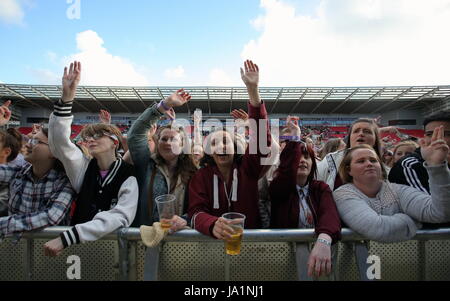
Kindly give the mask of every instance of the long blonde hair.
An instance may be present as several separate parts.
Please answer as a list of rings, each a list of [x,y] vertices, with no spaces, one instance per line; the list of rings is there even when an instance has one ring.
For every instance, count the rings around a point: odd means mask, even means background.
[[[180,134],[181,140],[183,146],[183,150],[181,154],[179,154],[174,176],[177,178],[181,175],[181,180],[183,184],[187,185],[190,179],[195,173],[197,170],[192,154],[188,153],[191,151],[186,151],[190,146],[190,142],[183,128],[170,125],[166,125],[158,128],[156,132],[152,138],[156,145],[155,150],[156,160],[158,164],[166,164],[164,159],[159,152],[158,146],[157,146],[162,132],[166,129],[173,130]]]

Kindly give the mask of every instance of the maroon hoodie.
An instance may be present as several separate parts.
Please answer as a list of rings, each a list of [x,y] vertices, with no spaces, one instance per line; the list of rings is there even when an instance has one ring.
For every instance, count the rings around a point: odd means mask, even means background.
[[[250,155],[248,146],[246,152],[239,162],[234,162],[232,170],[227,186],[228,198],[224,188],[224,180],[217,166],[213,165],[202,168],[192,177],[189,187],[189,206],[188,213],[191,220],[191,226],[201,233],[213,237],[212,230],[216,221],[222,214],[230,212],[237,212],[246,215],[245,224],[245,229],[255,229],[261,227],[261,223],[258,204],[259,200],[258,187],[258,181],[262,169],[261,160],[264,156],[260,154],[258,146],[258,154]],[[259,119],[267,119],[267,112],[263,102],[259,108],[254,107],[248,103],[249,118],[256,120],[259,133]],[[271,141],[270,133],[267,129],[267,139],[269,146]],[[251,133],[251,139],[256,139],[256,133]],[[232,189],[234,182],[238,189]]]
[[[271,201],[271,228],[298,228],[299,220],[299,198],[296,183],[297,171],[300,161],[301,154],[300,149],[301,144],[298,142],[289,141],[280,156],[280,164],[277,170],[274,178],[269,187],[269,193]],[[334,244],[341,238],[341,226],[339,214],[329,186],[325,182],[313,180],[309,184],[309,191],[308,204],[313,214],[314,219],[315,231],[317,235],[322,233],[330,235]]]

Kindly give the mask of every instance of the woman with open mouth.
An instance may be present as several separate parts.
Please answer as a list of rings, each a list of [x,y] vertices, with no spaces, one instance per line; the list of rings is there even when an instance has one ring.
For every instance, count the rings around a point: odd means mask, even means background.
[[[381,157],[381,142],[379,136],[378,126],[373,119],[361,118],[353,122],[350,127],[347,135],[344,140],[347,147],[346,149],[340,150],[326,155],[317,165],[317,180],[323,181],[327,183],[332,191],[336,190],[339,186],[343,185],[343,183],[338,172],[338,169],[341,163],[346,150],[355,146],[365,144],[370,145],[376,152],[379,157]]]
[[[270,134],[266,123],[266,129],[259,127],[259,120],[268,118],[264,103],[261,101],[258,89],[259,79],[259,67],[248,59],[245,63],[245,71],[241,69],[241,76],[247,88],[250,101],[248,105],[249,119],[256,120],[257,131],[251,132],[249,144],[243,156],[238,154],[239,143],[235,134],[222,130],[214,131],[207,138],[205,153],[201,163],[202,168],[198,171],[192,179],[189,190],[189,215],[191,219],[191,227],[204,234],[222,240],[230,237],[233,231],[226,219],[220,217],[223,213],[236,212],[246,215],[245,228],[261,228],[258,199],[258,180],[264,167],[261,163],[262,156],[258,142],[258,132],[264,130],[270,145]],[[252,145],[258,150],[251,154]]]

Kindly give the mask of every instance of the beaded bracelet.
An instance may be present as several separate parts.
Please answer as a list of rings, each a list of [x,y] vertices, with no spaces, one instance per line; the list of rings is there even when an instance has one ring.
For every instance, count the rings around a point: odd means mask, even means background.
[[[330,242],[327,240],[326,239],[318,238],[317,241],[318,242],[322,243],[328,246],[331,246],[331,242]]]

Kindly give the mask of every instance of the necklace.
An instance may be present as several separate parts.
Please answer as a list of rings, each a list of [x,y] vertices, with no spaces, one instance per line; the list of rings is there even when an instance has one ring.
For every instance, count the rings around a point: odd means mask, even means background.
[[[224,185],[224,189],[228,203],[228,207],[230,211],[231,206],[230,197],[228,193],[226,185],[226,183],[224,180],[223,185]],[[230,195],[232,195],[233,189],[233,187],[231,190],[231,194]]]

